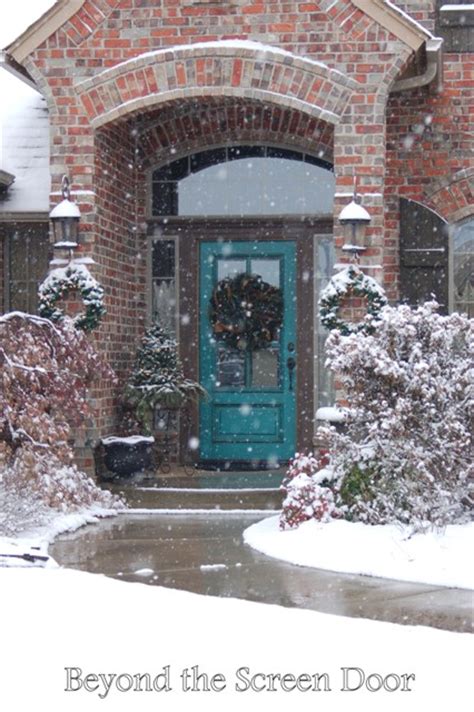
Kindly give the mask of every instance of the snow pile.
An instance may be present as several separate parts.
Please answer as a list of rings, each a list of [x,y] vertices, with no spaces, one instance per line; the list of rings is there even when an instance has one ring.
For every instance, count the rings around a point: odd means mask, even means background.
[[[358,574],[451,587],[474,589],[474,571],[470,563],[474,546],[474,524],[448,526],[444,531],[412,535],[410,528],[392,525],[372,526],[339,520],[323,523],[311,520],[290,531],[280,531],[278,517],[271,517],[249,527],[244,533],[244,542],[265,554],[298,565],[354,574]]]
[[[47,543],[43,542],[29,541],[25,539],[21,540],[15,539],[0,539],[0,567],[12,566],[19,567],[36,567],[40,566],[47,567],[59,567],[47,553]]]
[[[346,709],[348,703],[355,710],[392,712],[465,708],[471,692],[472,637],[466,634],[341,617],[238,600],[209,597],[137,583],[126,583],[96,575],[61,569],[0,569],[1,604],[8,613],[2,620],[2,681],[0,703],[4,710],[37,709],[39,699],[49,712],[94,710],[151,710],[213,712],[221,709],[283,712],[290,705],[303,712],[321,708],[328,712]],[[365,684],[354,692],[342,692],[343,667],[359,667],[366,679],[371,674],[392,675],[388,682],[396,683],[395,675],[413,675],[411,692],[370,691]],[[296,676],[320,674],[321,691],[284,690],[281,676],[286,673]],[[133,691],[137,674],[168,677],[168,691]],[[183,671],[192,672],[202,675],[194,691],[183,691]],[[210,687],[210,677],[222,674],[220,692]],[[357,686],[360,674],[355,670],[350,673],[351,686]],[[88,686],[83,683],[87,674],[98,676],[88,680]]]

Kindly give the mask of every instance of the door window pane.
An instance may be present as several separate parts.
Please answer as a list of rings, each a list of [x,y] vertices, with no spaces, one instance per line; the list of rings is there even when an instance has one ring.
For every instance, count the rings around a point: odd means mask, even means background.
[[[231,278],[239,274],[246,272],[246,259],[218,259],[217,268],[217,280],[219,281],[230,276]]]
[[[219,345],[217,352],[217,368],[216,387],[245,387],[245,366],[246,358],[245,353],[236,349],[232,349],[225,345]]]
[[[280,287],[280,259],[253,259],[251,262],[251,270],[252,274],[260,275],[264,281],[276,287]]]
[[[252,386],[255,388],[261,387],[272,388],[277,388],[279,385],[279,348],[271,348],[254,351],[251,355],[252,357]]]

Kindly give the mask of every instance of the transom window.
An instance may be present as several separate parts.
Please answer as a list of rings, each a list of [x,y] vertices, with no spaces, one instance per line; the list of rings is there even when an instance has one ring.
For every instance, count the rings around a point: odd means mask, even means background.
[[[335,189],[335,179],[330,163],[311,155],[289,150],[265,146],[232,146],[200,152],[167,164],[154,171],[152,178],[152,216],[203,216],[284,215],[304,214],[311,215],[331,215]]]

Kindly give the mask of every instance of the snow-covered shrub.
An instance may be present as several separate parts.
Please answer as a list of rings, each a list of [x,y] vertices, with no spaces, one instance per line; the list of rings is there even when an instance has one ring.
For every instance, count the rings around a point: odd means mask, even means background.
[[[469,505],[469,484],[474,474],[472,455],[473,375],[474,325],[472,320],[456,313],[449,316],[439,316],[435,302],[429,302],[415,309],[405,306],[383,308],[377,328],[372,335],[354,334],[343,336],[337,331],[331,332],[327,342],[328,365],[341,382],[349,405],[345,433],[338,433],[333,429],[321,429],[320,435],[329,439],[332,467],[340,481],[340,496],[349,509],[353,519],[375,524],[397,521],[423,528],[427,522],[439,526],[462,520]]]
[[[282,485],[285,495],[280,516],[279,527],[283,530],[294,528],[303,522],[312,519],[325,522],[332,518],[341,516],[341,512],[336,506],[334,492],[329,486],[334,474],[327,468],[322,468],[316,457],[312,454],[297,453],[289,463],[289,467]]]
[[[49,320],[17,312],[0,316],[0,472],[2,476],[2,486],[22,492],[27,491],[45,505],[65,510],[95,503],[110,506],[113,500],[72,464],[71,426],[78,424],[88,414],[87,389],[96,378],[113,378],[113,372],[99,357],[83,332],[76,330],[70,320],[65,318],[60,324],[54,324]]]
[[[83,507],[87,507],[98,504],[106,508],[112,508],[119,502],[110,492],[99,490],[93,480],[73,464],[65,464],[58,459],[56,455],[50,452],[39,452],[30,446],[26,446],[19,450],[11,466],[5,469],[2,478],[3,484],[7,489],[28,494],[30,498],[37,498],[48,507],[64,512]]]
[[[178,354],[177,343],[157,321],[145,333],[136,355],[134,367],[125,388],[125,400],[134,409],[136,418],[140,424],[143,432],[152,433],[153,414],[156,407],[175,408],[183,406],[187,401],[205,394],[205,390],[200,384],[185,377],[182,364]]]

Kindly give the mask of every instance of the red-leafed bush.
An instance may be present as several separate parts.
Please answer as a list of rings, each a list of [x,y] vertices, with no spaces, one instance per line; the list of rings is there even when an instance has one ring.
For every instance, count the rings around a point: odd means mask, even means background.
[[[70,320],[64,319],[59,325],[35,316],[14,312],[0,317],[0,479],[5,487],[32,493],[45,504],[56,509],[66,510],[95,503],[111,507],[115,500],[95,486],[92,480],[72,465],[71,426],[79,424],[88,412],[87,391],[94,379],[114,377],[113,372],[99,357],[83,332],[75,329]]]
[[[282,488],[286,494],[282,507],[279,524],[280,529],[285,530],[294,528],[303,522],[312,519],[325,522],[343,515],[336,505],[335,495],[330,485],[332,478],[332,472],[326,468],[322,468],[319,460],[312,454],[297,453],[290,462]]]

